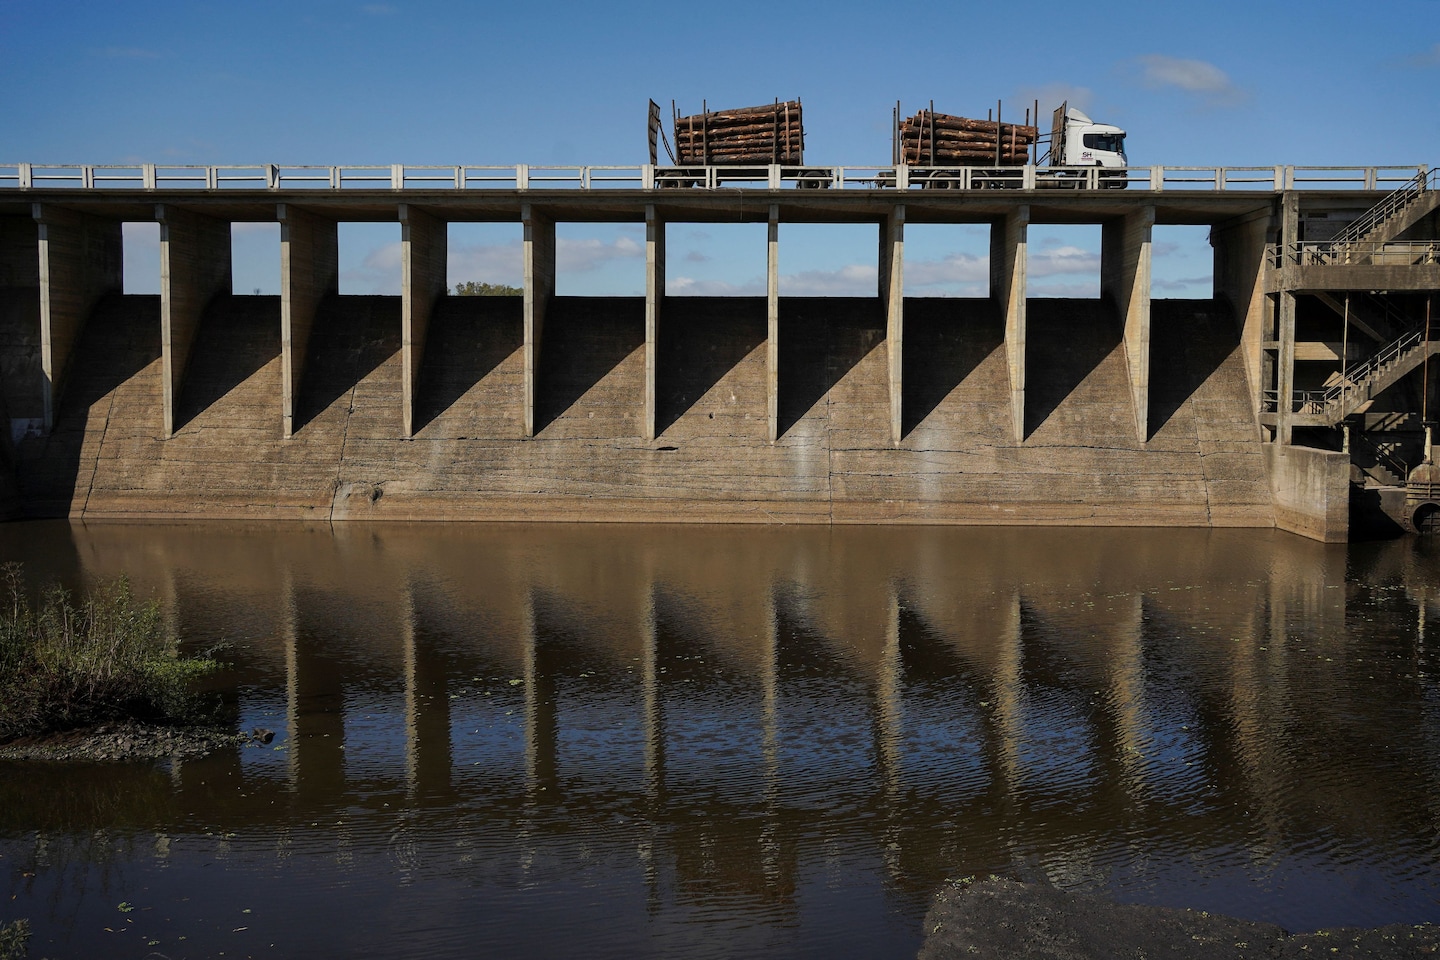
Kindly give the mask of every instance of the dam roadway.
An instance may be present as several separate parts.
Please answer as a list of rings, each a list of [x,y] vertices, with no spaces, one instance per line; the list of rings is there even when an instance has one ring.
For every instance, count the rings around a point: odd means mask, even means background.
[[[1296,441],[1341,431],[1303,403],[1274,400],[1296,392],[1296,299],[1362,287],[1428,295],[1440,286],[1432,179],[1425,168],[1133,169],[1128,190],[1051,189],[1050,171],[1022,168],[1013,189],[982,189],[970,170],[949,171],[948,189],[920,189],[910,168],[759,168],[750,182],[714,168],[384,168],[373,176],[347,168],[43,168],[0,165],[0,363],[5,419],[0,498],[11,515],[117,519],[186,518],[1176,525],[1278,527],[1327,541],[1347,538],[1351,456]],[[768,223],[768,296],[709,298],[665,296],[667,225],[717,222]],[[780,297],[780,223],[877,223],[877,295],[859,298]],[[646,296],[627,298],[555,296],[556,222],[645,223]],[[979,299],[906,298],[903,286],[907,223],[977,223],[990,227],[990,297]],[[446,297],[447,223],[470,220],[523,224],[524,297]],[[1026,299],[1027,234],[1030,223],[1099,223],[1102,234],[1100,300]],[[403,281],[399,298],[338,295],[338,222],[400,222]],[[1215,256],[1213,299],[1151,301],[1152,227],[1171,224],[1209,225]],[[1349,223],[1417,181],[1424,201],[1365,258],[1316,260],[1301,224],[1327,218]],[[232,296],[230,223],[259,221],[281,224],[281,296]],[[160,296],[121,294],[121,223],[160,222]]]

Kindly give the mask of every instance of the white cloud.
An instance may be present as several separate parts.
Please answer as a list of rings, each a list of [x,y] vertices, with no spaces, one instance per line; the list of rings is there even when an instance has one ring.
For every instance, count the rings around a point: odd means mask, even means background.
[[[839,296],[872,297],[877,295],[877,267],[871,264],[850,264],[833,271],[814,270],[782,275],[780,279],[780,291],[783,296]]]
[[[395,242],[370,250],[358,268],[341,272],[342,292],[378,295],[399,295],[401,287],[401,243]]]
[[[558,238],[556,251],[557,269],[565,271],[578,272],[592,271],[611,261],[644,257],[644,246],[630,236],[621,236],[609,242],[594,238],[575,239]]]
[[[497,244],[451,245],[448,252],[448,275],[456,282],[470,281],[520,285],[523,278],[523,244],[518,240]],[[568,273],[584,273],[597,270],[612,261],[637,259],[644,256],[644,246],[631,237],[621,236],[614,240],[557,238],[556,250],[557,270]],[[396,261],[398,270],[398,244]]]
[[[495,244],[451,245],[448,251],[447,263],[449,276],[456,282],[472,281],[519,286],[523,278],[523,252],[521,240],[515,240],[507,243]]]
[[[938,260],[907,260],[904,267],[904,285],[907,293],[916,288],[934,287],[944,285],[965,284],[988,285],[989,271],[988,256],[979,256],[963,253],[950,253]],[[982,289],[966,292],[984,292]]]
[[[1175,291],[1188,291],[1193,287],[1210,288],[1213,284],[1213,277],[1209,275],[1199,277],[1179,278],[1173,280],[1156,278],[1152,279],[1152,287],[1158,290]]]
[[[766,282],[762,277],[738,284],[720,280],[711,280],[672,276],[666,278],[666,294],[670,296],[707,296],[762,297],[767,295]]]
[[[1027,263],[1027,274],[1032,277],[1092,273],[1098,278],[1100,267],[1100,256],[1097,252],[1084,250],[1078,247],[1066,245],[1037,251],[1030,250]]]
[[[1064,283],[1032,284],[1027,287],[1027,296],[1034,298],[1051,298],[1092,299],[1099,296],[1099,281],[1097,276],[1093,281],[1086,283]]]
[[[1405,65],[1422,69],[1440,67],[1440,43],[1436,43],[1426,51],[1406,57],[1403,61]]]
[[[1214,106],[1234,104],[1245,99],[1246,94],[1232,82],[1226,73],[1214,65],[1205,61],[1179,58],[1156,54],[1137,57],[1143,83],[1150,88],[1175,88],[1200,97],[1208,104]]]

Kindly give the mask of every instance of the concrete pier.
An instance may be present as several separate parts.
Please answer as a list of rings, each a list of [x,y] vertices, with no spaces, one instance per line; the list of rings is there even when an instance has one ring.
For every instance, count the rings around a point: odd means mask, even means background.
[[[520,209],[523,229],[524,341],[524,380],[523,413],[526,437],[535,436],[535,403],[539,356],[542,345],[546,313],[555,295],[556,261],[556,232],[554,219],[527,203]]]
[[[281,226],[282,376],[282,413],[283,434],[287,439],[293,435],[296,424],[296,403],[301,380],[304,374],[311,335],[321,303],[326,297],[338,296],[338,224],[294,205],[281,203],[277,207],[276,217]]]
[[[232,284],[230,222],[167,204],[156,204],[155,218],[160,224],[161,296],[161,332],[163,375],[163,432],[166,437],[172,436],[176,427],[176,409],[190,357],[206,309],[217,296],[230,293]]]
[[[43,379],[41,386],[45,430],[53,428],[56,404],[77,343],[92,310],[104,295],[122,291],[122,222],[72,210],[54,203],[33,203],[33,216],[38,225],[40,309]]]
[[[1123,338],[1136,417],[1137,438],[1142,444],[1149,439],[1148,427],[1151,307],[1151,239],[1155,216],[1154,207],[1145,206],[1119,220],[1106,222],[1102,227],[1101,274],[1101,294],[1113,303],[1123,326]]]
[[[895,205],[880,228],[880,248],[878,268],[879,296],[885,307],[887,320],[886,335],[889,382],[890,424],[892,440],[898,444],[903,435],[903,359],[904,297],[903,289],[904,241],[904,205]]]
[[[410,204],[400,204],[399,215],[402,226],[402,397],[403,437],[409,439],[414,436],[415,404],[421,362],[424,356],[426,335],[435,304],[447,291],[446,267],[447,247],[446,223]]]
[[[990,296],[998,305],[1004,321],[1005,345],[1010,387],[1010,408],[1015,443],[1023,442],[1026,435],[1025,400],[1026,378],[1026,323],[1027,241],[1031,207],[1022,203],[1006,213],[1005,217],[992,225],[990,263]]]
[[[665,294],[666,250],[666,230],[664,222],[659,219],[655,206],[651,204],[645,208],[646,238],[646,275],[645,355],[644,432],[645,439],[653,441],[657,434],[657,381],[659,374],[659,344],[662,307]]]

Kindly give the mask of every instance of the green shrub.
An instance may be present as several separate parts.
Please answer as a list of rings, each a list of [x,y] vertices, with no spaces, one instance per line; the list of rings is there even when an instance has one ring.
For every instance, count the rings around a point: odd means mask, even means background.
[[[177,640],[166,636],[157,601],[137,601],[124,577],[100,584],[77,600],[59,586],[47,587],[36,606],[25,595],[19,564],[6,564],[2,570],[8,597],[0,614],[0,743],[20,737],[88,726],[110,720],[130,719],[151,722],[184,722],[197,718],[200,705],[193,681],[219,667],[211,657],[181,656]]]
[[[28,943],[30,936],[29,922],[23,918],[7,924],[0,922],[0,960],[20,960],[26,956]]]

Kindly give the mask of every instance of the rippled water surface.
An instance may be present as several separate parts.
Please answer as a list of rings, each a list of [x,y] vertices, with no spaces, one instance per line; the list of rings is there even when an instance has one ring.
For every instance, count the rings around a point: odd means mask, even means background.
[[[196,647],[223,641],[229,668],[215,683],[243,729],[272,728],[276,740],[174,765],[0,764],[0,920],[30,918],[33,956],[908,957],[918,949],[928,899],[947,878],[998,873],[1137,902],[1193,907],[1303,928],[1440,920],[1440,668],[1425,621],[1440,612],[1440,558],[1416,541],[1329,547],[1273,532],[485,526],[75,526],[46,523],[0,526],[0,560],[23,559],[28,578],[76,585],[121,574],[164,603],[170,625]]]

